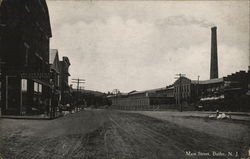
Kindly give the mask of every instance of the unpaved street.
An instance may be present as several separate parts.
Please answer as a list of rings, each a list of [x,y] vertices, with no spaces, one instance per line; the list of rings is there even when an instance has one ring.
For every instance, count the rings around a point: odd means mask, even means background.
[[[4,159],[10,159],[15,158],[19,159],[36,158],[40,159],[45,158],[51,158],[55,159],[66,158],[79,158],[128,159],[132,158],[136,159],[141,158],[149,159],[160,158],[158,159],[173,158],[183,159],[186,158],[239,158],[237,151],[241,155],[250,147],[249,140],[249,123],[245,122],[223,121],[210,121],[203,119],[188,121],[186,117],[176,116],[174,120],[152,117],[148,113],[147,116],[141,114],[108,110],[87,110],[75,114],[71,114],[64,117],[53,120],[26,120],[0,119],[0,156]],[[212,125],[220,126],[220,122],[222,127],[242,127],[236,132],[231,132],[230,135],[239,137],[230,139],[228,135],[222,136],[224,130],[226,135],[228,130],[214,129],[212,133],[206,130],[206,125]],[[187,151],[196,153],[201,152],[205,154],[201,155],[186,155]],[[221,156],[214,156],[212,152],[218,152],[217,155],[221,152]],[[184,126],[188,124],[195,124],[195,126]],[[233,156],[228,156],[228,152],[232,152]]]

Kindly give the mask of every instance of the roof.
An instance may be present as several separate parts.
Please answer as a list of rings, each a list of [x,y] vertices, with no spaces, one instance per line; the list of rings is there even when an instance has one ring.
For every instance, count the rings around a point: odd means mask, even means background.
[[[47,0],[4,0],[0,0],[0,3],[1,11],[3,7],[3,11],[2,15],[7,18],[6,22],[7,26],[11,27],[12,28],[23,28],[29,28],[29,30],[33,32],[38,32],[34,29],[35,30],[30,30],[31,25],[30,20],[31,19],[36,28],[40,30],[45,36],[49,38],[53,36],[52,35],[50,20],[48,7],[46,1]],[[19,16],[25,13],[26,11],[31,14],[27,14],[27,18],[15,18],[17,17],[21,17]],[[7,10],[11,10],[11,14],[8,14]]]
[[[224,78],[215,78],[217,79],[203,80],[204,81],[193,80],[191,81],[193,85],[194,84],[208,84],[219,83],[224,82]]]
[[[149,90],[140,91],[136,91],[134,90],[128,93],[120,93],[116,95],[112,95],[114,94],[111,95],[106,96],[109,98],[120,97],[126,97],[132,95],[147,93],[155,93],[159,91],[162,91],[174,89],[174,87],[172,86],[168,88],[165,88],[167,87],[153,89]]]
[[[144,93],[154,93],[158,91],[162,91],[174,88],[172,87],[168,88],[164,87],[162,88],[158,88],[149,90],[139,91],[134,92],[130,93],[132,95]]]
[[[58,50],[56,49],[50,49],[50,53],[49,56],[50,54],[49,59],[49,64],[53,64],[57,54],[58,54]]]
[[[180,77],[175,81],[173,85],[178,85],[180,82],[185,83],[190,83],[191,81],[189,78],[182,76]]]
[[[58,54],[58,50],[56,49],[51,49],[50,52],[50,56],[49,60],[50,68],[58,73],[60,73],[60,66]]]

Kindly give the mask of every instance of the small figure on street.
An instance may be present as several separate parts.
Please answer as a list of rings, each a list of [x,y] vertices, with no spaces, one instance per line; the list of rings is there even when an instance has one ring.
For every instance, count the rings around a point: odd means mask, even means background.
[[[219,110],[217,108],[216,113],[216,117],[220,116],[219,115]]]

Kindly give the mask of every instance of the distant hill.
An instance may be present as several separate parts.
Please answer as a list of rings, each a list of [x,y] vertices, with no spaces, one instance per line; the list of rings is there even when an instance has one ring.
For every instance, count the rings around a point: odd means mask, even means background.
[[[90,90],[80,90],[81,93],[92,94],[96,96],[102,96],[105,94],[103,93],[98,91]],[[78,89],[73,89],[74,92],[78,91],[76,90]]]

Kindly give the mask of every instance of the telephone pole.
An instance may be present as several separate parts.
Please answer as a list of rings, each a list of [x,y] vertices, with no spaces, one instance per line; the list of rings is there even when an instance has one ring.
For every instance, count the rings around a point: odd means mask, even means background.
[[[185,77],[185,74],[182,74],[180,73],[175,75],[178,76],[174,78],[177,79],[179,79],[179,89],[178,94],[179,92],[178,97],[178,102],[180,106],[180,111],[181,113],[183,108],[182,107],[182,77]]]
[[[197,96],[199,99],[199,82],[200,76],[198,74],[198,78],[197,89]]]
[[[77,92],[78,92],[80,88],[80,84],[84,84],[86,82],[85,79],[81,79],[77,78],[78,79],[72,79],[72,83],[76,83],[77,85]]]
[[[77,112],[79,108],[78,109],[78,105],[80,102],[80,98],[79,100],[80,96],[80,92],[82,87],[81,88],[80,84],[84,84],[86,82],[85,79],[82,79],[78,78],[76,79],[72,79],[72,83],[76,83],[77,85],[77,90],[76,94],[77,100],[75,101],[77,101],[76,105],[77,103],[76,109],[77,107]]]
[[[119,89],[115,89],[111,92],[115,95],[115,105],[118,106],[118,99]]]

